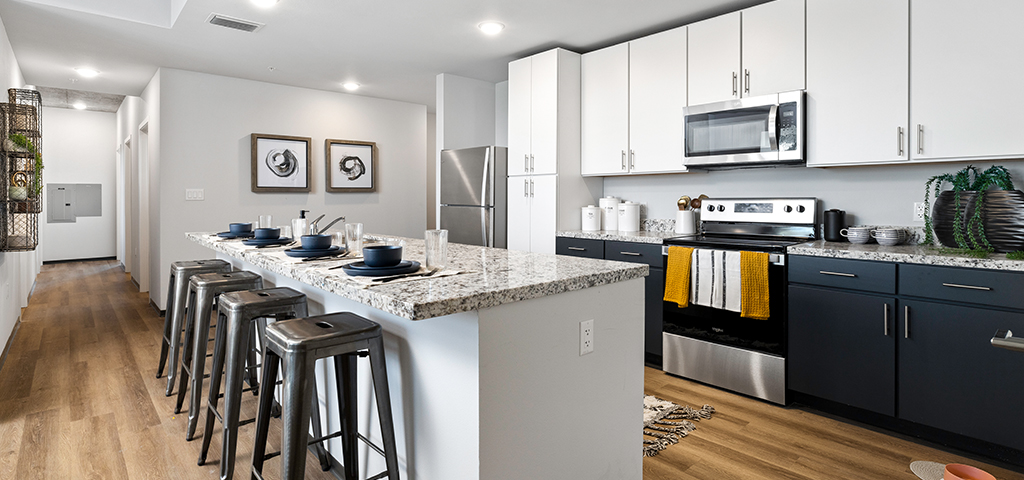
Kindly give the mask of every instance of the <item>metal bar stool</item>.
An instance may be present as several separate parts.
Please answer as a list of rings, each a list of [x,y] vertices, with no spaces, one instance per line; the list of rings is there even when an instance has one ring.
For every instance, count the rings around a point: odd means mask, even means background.
[[[190,277],[197,274],[214,273],[228,273],[232,271],[232,265],[224,260],[214,259],[208,260],[180,261],[171,263],[169,285],[165,311],[164,330],[161,348],[160,361],[156,377],[160,378],[163,374],[164,368],[168,363],[168,353],[170,353],[167,384],[165,395],[171,396],[176,374],[181,342],[180,338],[184,320],[187,291]]]
[[[295,480],[304,478],[305,452],[307,444],[319,443],[341,435],[346,480],[354,480],[358,474],[356,439],[361,440],[384,457],[387,470],[368,478],[372,480],[387,477],[391,480],[400,480],[381,329],[379,324],[349,312],[338,313],[276,322],[265,329],[265,336],[262,388],[257,419],[257,429],[253,453],[252,479],[262,479],[263,461],[282,454],[282,480]],[[309,398],[315,395],[315,363],[317,359],[333,357],[341,412],[341,432],[308,440],[307,424],[311,415]],[[365,356],[368,352],[384,449],[382,450],[358,433],[356,422],[355,356]],[[280,364],[283,371],[283,436],[281,453],[265,454],[273,397],[271,389],[276,380]]]
[[[257,385],[244,390],[242,384],[245,375],[258,366],[249,359],[250,332],[251,326],[258,318],[257,331],[261,338],[261,345],[266,351],[266,344],[263,339],[267,316],[282,320],[308,315],[306,295],[289,288],[280,287],[267,289],[225,293],[220,296],[218,303],[218,318],[203,440],[198,465],[204,465],[212,437],[215,419],[221,421],[223,428],[221,466],[221,479],[227,480],[233,477],[238,427],[251,423],[256,419],[239,420],[242,391],[249,390],[256,392]],[[324,447],[319,444],[316,449],[322,470],[330,469],[330,459]],[[308,423],[312,422],[315,435],[320,436],[321,428],[319,409]],[[217,411],[218,400],[222,395],[224,399],[223,415]],[[313,404],[319,402],[314,394],[308,401]],[[220,395],[222,376],[224,380],[224,394]],[[274,387],[277,381],[271,381],[270,387]],[[273,401],[272,390],[268,396]],[[246,367],[247,360],[251,364]]]
[[[238,271],[227,273],[214,273],[194,275],[190,279],[187,301],[185,327],[185,347],[182,352],[176,405],[174,410],[176,414],[180,413],[185,398],[186,390],[190,390],[188,424],[185,440],[192,441],[198,421],[206,360],[210,338],[210,316],[219,296],[225,293],[249,290],[258,290],[263,288],[263,281],[260,275],[247,271]],[[250,333],[250,344],[249,365],[255,365],[254,338]],[[255,372],[250,369],[251,374],[250,385],[255,385]]]

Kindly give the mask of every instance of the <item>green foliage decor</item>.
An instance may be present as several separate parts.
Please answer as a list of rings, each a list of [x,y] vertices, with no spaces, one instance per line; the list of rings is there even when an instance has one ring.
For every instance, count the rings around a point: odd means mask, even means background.
[[[982,215],[985,191],[992,187],[997,187],[1003,190],[1013,190],[1014,188],[1009,171],[1003,166],[993,166],[983,172],[970,164],[959,171],[933,176],[928,179],[925,186],[925,238],[923,244],[934,245],[933,225],[930,213],[930,197],[933,187],[936,199],[941,192],[942,186],[946,183],[951,184],[954,195],[954,213],[953,235],[959,249],[942,249],[948,253],[957,253],[983,258],[994,250],[985,235]],[[977,198],[973,214],[966,224],[959,213],[962,207],[961,192],[976,192]]]
[[[33,196],[40,196],[42,188],[42,174],[43,166],[41,152],[38,152],[35,146],[25,135],[19,134],[12,134],[8,137],[15,145],[33,154],[35,160],[34,165],[35,173],[32,188]]]

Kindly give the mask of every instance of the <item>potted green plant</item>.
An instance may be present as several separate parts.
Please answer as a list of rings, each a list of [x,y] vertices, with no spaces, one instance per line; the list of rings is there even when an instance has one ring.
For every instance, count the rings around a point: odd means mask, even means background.
[[[992,252],[1006,252],[1024,250],[1024,192],[1015,190],[1008,170],[1001,166],[993,166],[984,171],[970,165],[956,172],[933,176],[926,181],[925,202],[926,212],[925,216],[926,230],[925,244],[933,244],[936,238],[946,247],[956,248],[967,254],[983,257]],[[933,189],[935,196],[934,210],[931,208],[930,199]],[[941,190],[947,182],[952,186],[950,190]]]
[[[41,154],[31,140],[23,134],[10,134],[8,138],[13,146],[13,150],[23,152],[30,154],[33,160],[30,183],[27,187],[27,201],[31,204],[26,207],[33,212],[39,213],[41,206],[40,201],[43,186],[42,177],[43,164]]]

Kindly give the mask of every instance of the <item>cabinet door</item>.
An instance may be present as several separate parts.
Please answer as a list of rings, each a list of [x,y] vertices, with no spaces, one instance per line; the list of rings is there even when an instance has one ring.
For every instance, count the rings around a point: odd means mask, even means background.
[[[685,171],[683,164],[682,138],[683,120],[682,110],[686,105],[686,58],[687,30],[685,26],[629,42],[629,140],[631,173],[660,173]]]
[[[532,183],[530,187],[531,198],[530,241],[530,251],[537,253],[555,254],[556,218],[556,207],[557,197],[556,192],[557,178],[555,174],[530,177]]]
[[[508,108],[508,150],[507,155],[508,167],[508,175],[522,175],[528,173],[528,165],[531,148],[531,136],[532,122],[531,118],[532,100],[532,58],[529,57],[509,63]]]
[[[1020,408],[1024,392],[1024,356],[1018,352],[993,347],[989,341],[999,328],[1024,333],[1024,314],[920,301],[901,301],[899,329],[899,417],[907,420],[1020,450],[1024,448],[1024,409]]]
[[[891,297],[879,296],[799,286],[789,286],[788,380],[790,389],[890,416],[895,414],[896,327],[895,300]]]
[[[696,105],[739,98],[740,62],[740,12],[735,12],[688,25],[688,105]]]
[[[544,52],[533,56],[532,68],[531,129],[531,173],[555,173],[557,163],[558,93],[559,71],[558,67],[559,57],[559,49]],[[510,156],[509,163],[513,161]]]
[[[807,0],[807,138],[807,164],[817,166],[864,163],[882,163],[908,160],[910,154],[908,110],[909,76],[909,0]]]
[[[507,202],[507,246],[508,250],[530,251],[530,208],[529,185],[530,177],[520,176],[522,177],[508,177]]]
[[[648,357],[662,357],[663,323],[663,315],[664,309],[663,302],[665,291],[665,270],[652,268],[645,280],[645,331],[644,335],[645,341],[645,352]]]
[[[1024,108],[1024,96],[1014,93],[1016,81],[1024,77],[1024,29],[1020,29],[1020,20],[1024,15],[1024,1],[984,0],[968,2],[949,0],[912,0],[911,33],[911,99],[911,159],[965,158],[1021,156],[1024,152],[1024,136],[1015,133],[1024,129],[1024,118],[1019,114]]]
[[[805,9],[804,0],[778,0],[742,10],[742,97],[754,96],[805,89]]]
[[[623,43],[582,55],[581,64],[581,88],[582,102],[581,114],[582,142],[581,173],[585,175],[611,175],[628,173],[627,159],[629,146],[630,116],[630,51],[628,43]]]

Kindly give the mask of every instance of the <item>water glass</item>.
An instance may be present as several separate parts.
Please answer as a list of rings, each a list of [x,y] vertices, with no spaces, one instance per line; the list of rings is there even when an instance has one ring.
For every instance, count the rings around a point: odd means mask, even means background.
[[[349,223],[345,225],[345,234],[346,246],[349,252],[353,254],[357,254],[361,253],[363,241],[363,223]]]
[[[346,246],[345,241],[345,231],[332,231],[328,233],[332,236],[332,244],[338,246]]]
[[[272,215],[259,215],[258,228],[272,228]]]
[[[446,267],[448,260],[448,231],[444,229],[438,229],[436,230],[427,230],[425,233],[425,258],[426,268],[433,270],[442,270]]]
[[[280,232],[281,238],[292,238],[292,235],[291,226],[279,226],[276,228],[280,228]]]

